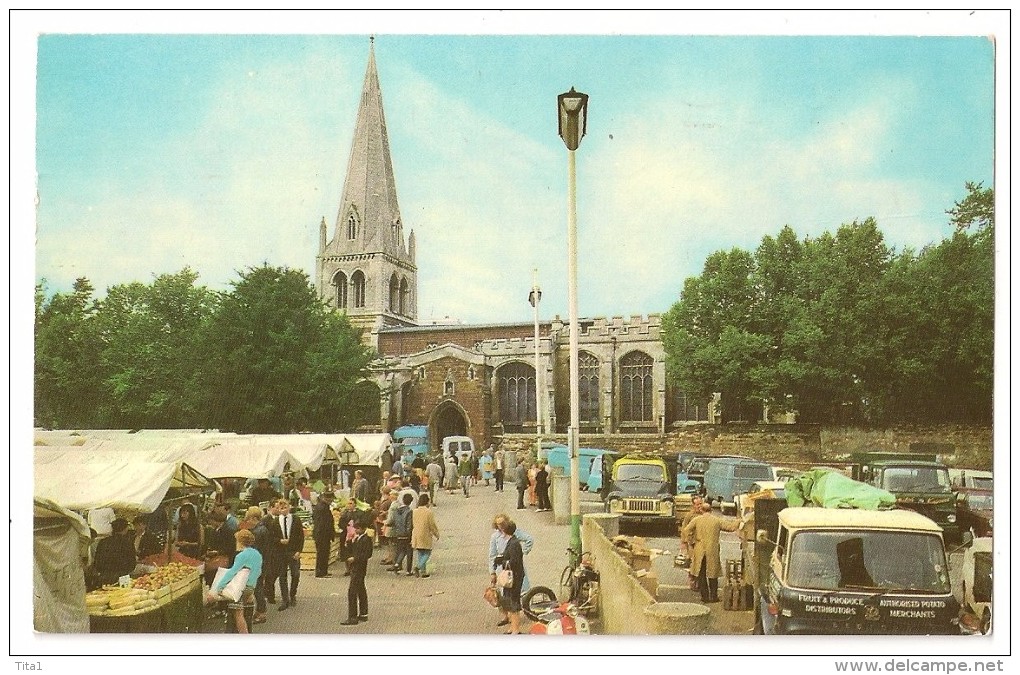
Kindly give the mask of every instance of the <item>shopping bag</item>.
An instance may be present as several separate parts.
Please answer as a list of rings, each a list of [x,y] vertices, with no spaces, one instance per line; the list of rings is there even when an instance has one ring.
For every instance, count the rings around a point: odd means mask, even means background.
[[[238,571],[227,585],[221,590],[219,594],[223,599],[235,602],[239,601],[243,593],[248,581],[250,570],[246,567]],[[215,589],[227,572],[229,568],[219,568],[210,588]]]
[[[495,586],[487,586],[483,594],[483,599],[494,608],[499,606],[499,593]]]

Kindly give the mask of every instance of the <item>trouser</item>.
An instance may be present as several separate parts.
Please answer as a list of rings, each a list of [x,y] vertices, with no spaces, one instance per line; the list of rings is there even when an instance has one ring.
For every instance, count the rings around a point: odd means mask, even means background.
[[[300,559],[295,559],[292,552],[286,552],[279,566],[279,578],[281,593],[281,600],[286,602],[296,598],[300,577]]]
[[[428,486],[428,492],[430,499],[430,503],[434,505],[436,504],[436,500],[437,482],[430,480]]]
[[[427,574],[426,567],[431,555],[431,549],[419,549],[414,549],[415,553],[415,567],[419,570],[420,574]]]
[[[279,563],[274,559],[263,557],[263,571],[256,588],[257,597],[260,593],[264,598],[262,611],[265,611],[265,600],[275,600],[276,595],[275,590],[276,577],[279,573],[277,568]]]
[[[495,487],[496,491],[502,491],[504,484],[504,469],[496,469],[494,473],[495,483]]]
[[[537,502],[537,509],[551,509],[551,505],[547,486],[540,487],[536,487]]]
[[[260,575],[260,577],[255,586],[254,591],[255,611],[260,614],[264,614],[267,610],[267,604],[264,586],[265,581]]]
[[[469,496],[469,476],[462,476],[461,479],[463,493],[465,497]]]
[[[412,551],[410,542],[410,538],[395,538],[395,551],[394,568],[400,568],[406,558],[406,571],[410,575],[412,564]]]
[[[700,595],[702,602],[714,602],[718,600],[718,578],[707,578],[707,559],[703,557],[701,563],[698,578],[698,584]]]
[[[367,591],[365,583],[367,561],[360,561],[352,565],[352,569],[348,591],[348,619],[353,620],[360,616],[368,617],[368,606]]]
[[[525,504],[524,499],[527,489],[526,487],[518,486],[517,490],[518,494],[518,499],[517,508],[522,509],[526,508]]]
[[[327,540],[315,540],[316,550],[316,565],[315,572],[316,576],[322,576],[328,573],[328,567],[330,547],[330,542]]]

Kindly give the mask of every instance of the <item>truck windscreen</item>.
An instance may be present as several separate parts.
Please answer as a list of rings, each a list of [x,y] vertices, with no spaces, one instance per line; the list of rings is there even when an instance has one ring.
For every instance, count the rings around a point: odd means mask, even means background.
[[[647,480],[661,482],[666,480],[664,472],[660,466],[648,464],[623,464],[618,467],[616,480]]]
[[[951,491],[950,482],[947,470],[938,468],[905,466],[891,466],[884,469],[882,476],[882,487],[894,493],[901,492],[932,492],[947,493]]]
[[[951,592],[949,576],[942,540],[935,534],[922,533],[867,531],[803,531],[794,535],[789,554],[788,584],[793,587],[820,590],[873,590],[877,592],[913,592],[943,594]]]

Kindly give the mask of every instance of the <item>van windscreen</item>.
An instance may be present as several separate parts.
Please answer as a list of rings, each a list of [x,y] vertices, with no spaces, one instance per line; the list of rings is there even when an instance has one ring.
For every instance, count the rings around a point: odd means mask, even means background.
[[[788,583],[793,587],[820,590],[859,590],[906,591],[939,594],[951,593],[947,563],[941,538],[934,534],[902,532],[862,531],[801,531],[793,537],[789,557]]]
[[[760,480],[773,480],[771,467],[766,465],[754,464],[736,464],[734,467],[734,477],[739,479]]]

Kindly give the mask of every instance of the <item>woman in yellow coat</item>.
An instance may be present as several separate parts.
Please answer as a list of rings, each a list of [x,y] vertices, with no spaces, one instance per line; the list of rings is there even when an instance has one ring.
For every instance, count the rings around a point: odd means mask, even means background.
[[[425,579],[430,576],[425,567],[430,557],[434,540],[439,539],[439,532],[433,512],[430,506],[430,500],[428,494],[420,494],[417,507],[412,512],[412,522],[411,545],[415,553],[415,560],[414,575]]]
[[[721,573],[720,544],[720,531],[735,532],[739,527],[739,522],[735,520],[724,520],[713,513],[710,505],[706,503],[701,506],[702,514],[693,518],[683,529],[682,539],[693,542],[693,554],[690,573],[698,577],[698,585],[702,602],[718,602],[718,578]]]

